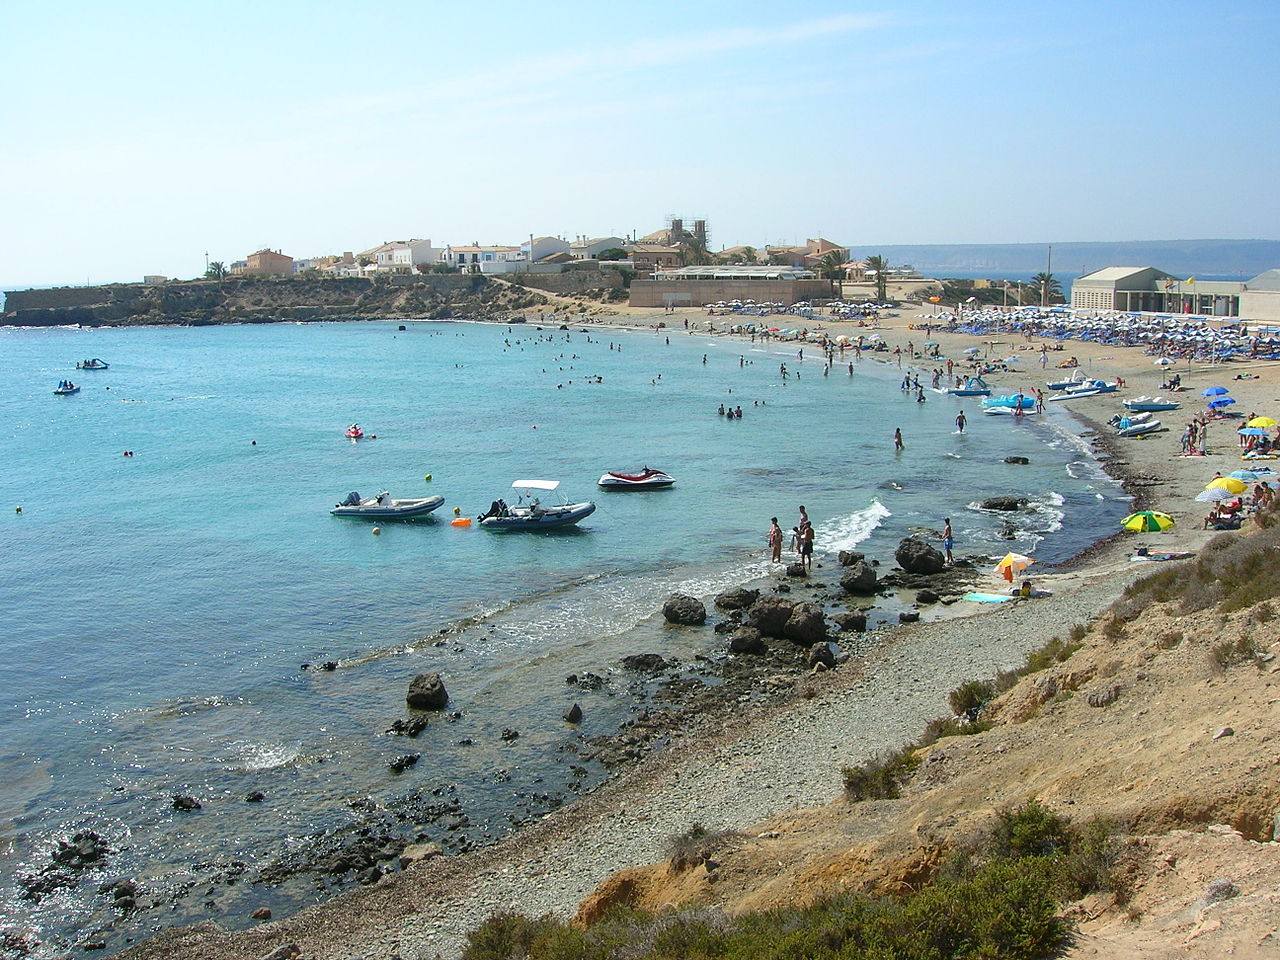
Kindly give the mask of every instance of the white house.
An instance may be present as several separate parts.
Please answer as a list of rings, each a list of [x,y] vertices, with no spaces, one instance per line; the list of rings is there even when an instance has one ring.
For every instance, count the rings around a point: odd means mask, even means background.
[[[496,268],[492,265],[523,261],[523,253],[521,247],[516,246],[448,245],[444,249],[441,259],[444,263],[471,272],[506,272],[507,268]],[[491,265],[488,270],[484,268],[485,263]]]
[[[430,239],[414,239],[414,240],[386,242],[359,255],[370,260],[373,273],[394,273],[409,274],[414,273],[420,264],[433,264],[440,261],[443,251],[432,246]]]
[[[622,248],[628,242],[623,238],[611,236],[609,237],[587,238],[583,237],[571,244],[569,251],[573,258],[581,260],[594,258],[603,251],[614,248]]]
[[[529,262],[536,262],[546,257],[556,254],[570,252],[570,243],[555,237],[544,236],[531,239],[522,243],[520,248],[523,259]]]

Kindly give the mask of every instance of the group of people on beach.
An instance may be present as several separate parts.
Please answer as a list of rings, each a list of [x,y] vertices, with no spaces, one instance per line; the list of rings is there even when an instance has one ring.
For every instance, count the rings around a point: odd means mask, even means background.
[[[814,545],[814,531],[805,508],[803,504],[799,508],[799,522],[792,530],[792,548],[799,555],[800,561],[808,571],[812,569],[812,557]],[[772,563],[780,563],[784,536],[777,517],[773,517],[767,536]]]

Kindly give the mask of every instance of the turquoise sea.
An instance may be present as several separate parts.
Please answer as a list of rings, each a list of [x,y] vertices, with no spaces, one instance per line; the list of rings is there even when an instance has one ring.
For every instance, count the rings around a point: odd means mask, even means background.
[[[1051,566],[1114,530],[1129,501],[1098,469],[1065,410],[1037,420],[983,417],[977,404],[931,393],[923,405],[901,392],[898,367],[866,357],[850,376],[851,351],[824,377],[820,349],[685,333],[447,323],[367,323],[130,329],[0,329],[5,380],[0,392],[0,661],[7,667],[0,695],[0,922],[32,930],[53,949],[101,928],[112,949],[161,926],[212,918],[234,927],[264,903],[281,913],[328,893],[308,883],[250,884],[257,871],[319,832],[356,822],[361,805],[388,807],[422,795],[446,798],[453,818],[446,828],[403,819],[404,827],[455,850],[490,841],[601,779],[601,769],[572,777],[567,742],[610,732],[633,708],[618,684],[596,692],[565,686],[567,673],[617,677],[622,654],[721,655],[717,634],[664,629],[657,611],[673,590],[705,596],[767,572],[765,533],[772,515],[790,530],[803,503],[815,522],[819,562],[854,546],[887,560],[902,535],[953,518],[959,553],[997,557],[1015,548]],[[474,517],[520,478],[558,479],[571,499],[595,499],[599,509],[576,530],[524,536],[450,526],[454,508]],[[37,902],[23,898],[19,879],[45,867],[56,839],[93,829],[111,846],[108,864]],[[446,505],[428,522],[372,525],[327,514],[352,489],[369,496],[385,488],[394,496],[445,495]],[[457,714],[436,719],[416,741],[384,734],[403,715],[407,680],[422,671],[443,673]],[[594,486],[602,471],[656,465],[679,478],[669,491],[605,493]],[[98,885],[120,875],[139,881],[141,909],[122,919]],[[976,498],[1007,492],[1032,497],[1033,509],[1009,519],[973,508]],[[580,732],[559,719],[575,700],[587,714]],[[397,776],[386,762],[411,750],[423,759]],[[201,811],[175,812],[174,794],[197,796]],[[353,421],[378,438],[348,442],[342,432]],[[76,360],[101,356],[109,371],[75,371]],[[83,385],[75,397],[51,394],[64,377]],[[716,415],[720,403],[743,407],[740,421]],[[893,428],[902,427],[907,449],[894,455]],[[969,412],[968,432],[954,433],[958,409]],[[1009,454],[1029,456],[1030,467],[1003,464]],[[337,670],[299,669],[331,660]]]

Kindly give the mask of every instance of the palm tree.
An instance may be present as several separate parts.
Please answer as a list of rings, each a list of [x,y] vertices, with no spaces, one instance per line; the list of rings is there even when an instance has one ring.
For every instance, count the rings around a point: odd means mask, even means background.
[[[223,262],[219,261],[214,261],[208,264],[205,276],[206,279],[215,280],[220,280],[224,278],[228,275],[228,271]]]
[[[828,279],[836,280],[843,279],[845,258],[839,252],[831,251],[821,258],[817,266],[819,274],[824,276]]]
[[[705,243],[698,237],[690,236],[679,243],[679,256],[683,266],[705,265],[714,262],[714,258],[707,249]]]
[[[1046,306],[1052,303],[1064,301],[1061,283],[1050,273],[1043,272],[1034,276],[1030,282],[1032,286],[1040,291],[1041,297],[1040,306]]]
[[[882,303],[887,300],[887,288],[889,264],[886,257],[878,255],[867,257],[867,271],[875,274],[877,301]]]

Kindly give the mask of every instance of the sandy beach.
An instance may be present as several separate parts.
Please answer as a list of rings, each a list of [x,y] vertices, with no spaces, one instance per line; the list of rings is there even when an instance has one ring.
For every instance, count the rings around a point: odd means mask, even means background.
[[[1278,409],[1276,362],[1246,362],[1214,366],[1180,362],[1183,408],[1160,416],[1171,429],[1140,439],[1114,439],[1105,424],[1126,397],[1160,394],[1167,372],[1139,350],[1066,340],[1046,373],[1037,362],[1041,340],[1018,334],[990,339],[911,329],[920,310],[910,305],[880,320],[876,330],[891,349],[934,340],[945,358],[977,345],[992,357],[1022,354],[1022,373],[994,373],[985,377],[1000,394],[1043,387],[1057,360],[1074,354],[1089,375],[1127,382],[1119,393],[1063,403],[1095,429],[1097,450],[1113,476],[1123,479],[1139,506],[1168,512],[1178,524],[1167,532],[1116,535],[1057,570],[1035,570],[1036,584],[1052,591],[1050,598],[986,608],[897,629],[892,641],[834,671],[789,681],[789,695],[729,718],[699,725],[592,794],[488,848],[461,857],[432,859],[282,920],[239,932],[223,932],[211,924],[165,932],[119,955],[137,960],[177,956],[229,960],[254,960],[289,942],[319,960],[420,960],[458,955],[468,930],[498,909],[572,917],[581,901],[616,870],[666,859],[669,840],[696,823],[711,829],[742,829],[839,799],[841,768],[913,739],[928,721],[947,712],[947,692],[966,680],[992,676],[1074,625],[1090,622],[1154,564],[1129,561],[1136,547],[1196,552],[1214,535],[1200,526],[1209,506],[1192,500],[1216,471],[1227,474],[1241,465],[1232,421],[1211,426],[1207,457],[1179,457],[1180,428],[1202,407],[1201,389],[1228,385],[1241,412],[1275,415]],[[620,309],[590,319],[592,324],[665,329],[673,338],[688,326],[706,335],[706,309],[663,312]],[[824,318],[789,324],[855,337],[873,332],[864,326]],[[906,361],[928,383],[929,360]],[[884,352],[867,355],[863,362],[897,362]],[[839,577],[830,565],[814,574],[819,581]]]

